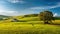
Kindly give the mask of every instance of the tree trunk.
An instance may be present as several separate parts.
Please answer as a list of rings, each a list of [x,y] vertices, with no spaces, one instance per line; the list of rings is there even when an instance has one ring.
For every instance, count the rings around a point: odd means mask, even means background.
[[[44,21],[44,24],[51,24],[47,21]]]

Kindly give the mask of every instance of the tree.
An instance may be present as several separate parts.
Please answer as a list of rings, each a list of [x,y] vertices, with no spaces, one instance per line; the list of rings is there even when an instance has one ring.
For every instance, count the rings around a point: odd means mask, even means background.
[[[43,20],[45,24],[48,24],[52,22],[53,19],[54,21],[53,13],[49,11],[43,11],[45,12],[40,12],[39,17],[40,20]]]

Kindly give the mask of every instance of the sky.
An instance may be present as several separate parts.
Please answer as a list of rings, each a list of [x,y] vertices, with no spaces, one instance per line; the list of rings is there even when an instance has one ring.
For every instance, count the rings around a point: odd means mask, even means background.
[[[60,0],[0,0],[0,15],[13,16],[23,15],[28,14],[38,14],[43,11],[48,10],[52,12],[53,12],[54,16],[60,16]]]

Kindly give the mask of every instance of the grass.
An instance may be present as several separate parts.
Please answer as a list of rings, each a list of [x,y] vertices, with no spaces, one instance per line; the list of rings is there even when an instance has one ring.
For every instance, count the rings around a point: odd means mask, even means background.
[[[25,24],[13,23],[0,23],[0,33],[3,34],[18,34],[16,33],[21,34],[60,34],[60,27],[56,25],[52,25],[44,24],[34,24],[34,26],[31,25],[33,24]]]
[[[60,34],[60,25],[57,24],[60,24],[60,20],[57,20],[53,21],[53,24],[44,24],[43,21],[39,21],[37,17],[27,17],[25,18],[19,19],[21,22],[10,22],[11,20],[0,21],[0,34]],[[23,20],[25,22],[22,22]]]

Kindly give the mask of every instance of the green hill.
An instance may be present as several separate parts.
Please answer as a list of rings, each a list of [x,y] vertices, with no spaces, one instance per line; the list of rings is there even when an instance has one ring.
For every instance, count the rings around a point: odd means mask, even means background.
[[[0,15],[0,18],[7,18],[11,16],[8,16]]]
[[[31,22],[33,20],[35,21],[39,19],[39,17],[38,14],[27,14],[27,15],[21,15],[21,16],[11,16],[16,19],[23,20],[24,19],[24,20],[27,20],[27,21],[31,19]],[[60,17],[54,17],[55,18],[55,20],[60,20]],[[13,19],[11,18],[11,19]],[[28,20],[27,19],[28,19]]]
[[[57,20],[60,20],[60,17],[53,17]]]
[[[12,17],[10,16],[0,15],[0,20],[7,20],[5,19]]]

